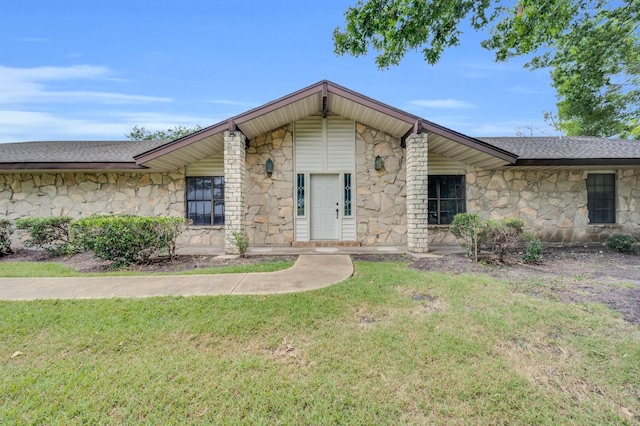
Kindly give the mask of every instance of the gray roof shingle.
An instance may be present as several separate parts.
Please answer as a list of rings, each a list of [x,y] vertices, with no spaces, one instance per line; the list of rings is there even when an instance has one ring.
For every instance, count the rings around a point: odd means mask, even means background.
[[[0,143],[0,163],[135,163],[134,156],[150,150],[163,144],[168,141],[45,141],[41,142]]]
[[[519,160],[544,159],[554,160],[569,159],[640,159],[640,141],[620,139],[612,139],[596,137],[478,137],[477,139],[517,155]]]

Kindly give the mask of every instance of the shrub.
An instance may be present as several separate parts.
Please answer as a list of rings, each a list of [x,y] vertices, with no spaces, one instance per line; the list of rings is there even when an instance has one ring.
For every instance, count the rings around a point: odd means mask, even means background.
[[[449,229],[456,237],[464,239],[468,254],[471,258],[472,256],[477,263],[478,251],[478,239],[479,235],[482,231],[482,222],[478,214],[470,213],[460,213],[455,215],[453,220]]]
[[[499,261],[503,263],[505,253],[508,249],[512,248],[519,244],[522,240],[524,224],[524,220],[517,218],[506,218],[499,221],[489,220],[483,224],[481,237],[483,241],[491,247],[494,253],[497,253]]]
[[[94,256],[114,262],[114,266],[125,266],[134,263],[144,263],[151,257],[167,252],[172,258],[175,254],[176,240],[185,227],[185,219],[177,217],[147,217],[128,215],[116,215],[114,216],[93,216],[72,222],[71,226],[74,242],[85,249],[93,252]]]
[[[522,257],[525,262],[530,263],[538,263],[540,260],[542,252],[542,244],[541,240],[537,238],[529,237],[526,241],[525,253]]]
[[[25,242],[25,247],[37,247],[45,250],[52,256],[58,256],[64,254],[69,254],[73,252],[73,248],[69,232],[69,225],[72,220],[70,216],[62,216],[58,217],[37,217],[33,218],[29,217],[21,218],[16,221],[16,225],[17,229],[26,230],[30,236]]]
[[[0,256],[7,255],[12,253],[10,237],[14,231],[14,227],[11,221],[4,218],[0,218]]]
[[[247,250],[249,246],[249,239],[246,231],[242,230],[243,231],[233,231],[232,234],[235,244],[238,249],[240,256],[244,257]]]
[[[607,247],[611,250],[622,253],[628,253],[633,254],[637,252],[637,241],[633,236],[625,234],[616,234],[608,237],[605,243]]]

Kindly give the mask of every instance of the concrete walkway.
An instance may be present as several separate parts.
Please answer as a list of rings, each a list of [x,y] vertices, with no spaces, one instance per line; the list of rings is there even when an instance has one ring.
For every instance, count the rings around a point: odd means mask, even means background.
[[[290,269],[274,272],[226,274],[110,277],[24,278],[0,278],[0,300],[72,299],[147,297],[177,295],[187,296],[208,295],[268,294],[296,292],[322,288],[349,278],[353,274],[354,268],[349,255],[301,255]]]

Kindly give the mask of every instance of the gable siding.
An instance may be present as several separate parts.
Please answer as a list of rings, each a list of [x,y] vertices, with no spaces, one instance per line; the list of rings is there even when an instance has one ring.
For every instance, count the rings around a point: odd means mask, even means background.
[[[338,117],[327,117],[327,171],[353,171],[355,163],[355,125],[353,121]]]
[[[212,156],[191,164],[187,167],[186,171],[186,175],[191,177],[194,176],[224,176],[224,156],[222,152]]]
[[[466,167],[464,163],[456,161],[435,153],[429,151],[428,158],[428,170],[430,175],[464,175],[466,172]]]
[[[305,119],[295,122],[295,157],[297,170],[316,171],[323,171],[322,165],[324,164],[325,152],[323,141],[324,139],[322,117],[318,116],[312,116]]]

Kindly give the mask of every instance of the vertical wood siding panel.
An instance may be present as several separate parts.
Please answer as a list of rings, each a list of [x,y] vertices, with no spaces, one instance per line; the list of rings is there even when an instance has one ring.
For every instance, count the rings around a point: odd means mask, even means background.
[[[224,176],[224,156],[222,152],[209,157],[205,158],[187,166],[186,171],[187,176]]]
[[[299,171],[322,171],[323,155],[322,120],[322,116],[312,116],[305,119],[295,122],[295,155],[296,169]]]
[[[327,142],[328,146],[327,169],[330,171],[345,171],[353,173],[355,162],[355,126],[353,121],[338,117],[329,117],[327,120]]]
[[[428,159],[428,170],[430,175],[463,175],[467,172],[464,163],[452,160],[439,154],[429,152]]]

